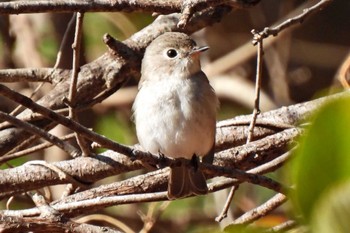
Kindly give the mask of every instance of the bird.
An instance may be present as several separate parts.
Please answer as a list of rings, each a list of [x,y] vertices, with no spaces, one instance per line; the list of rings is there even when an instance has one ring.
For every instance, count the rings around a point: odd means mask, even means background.
[[[179,166],[170,166],[167,194],[169,200],[182,198],[193,195],[205,195],[208,191],[206,179],[199,167],[199,158],[208,157],[213,157],[213,150],[215,142],[216,122],[216,115],[219,103],[218,99],[205,74],[201,69],[200,60],[200,54],[209,48],[205,46],[199,47],[191,37],[184,33],[176,32],[166,32],[159,36],[151,42],[145,51],[141,67],[141,76],[138,87],[138,91],[132,108],[138,141],[144,150],[181,161]]]

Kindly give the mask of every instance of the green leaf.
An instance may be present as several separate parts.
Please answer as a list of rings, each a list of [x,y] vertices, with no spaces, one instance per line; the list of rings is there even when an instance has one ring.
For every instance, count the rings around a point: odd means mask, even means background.
[[[350,224],[349,220],[350,214],[350,179],[348,181],[334,187],[328,192],[324,193],[316,204],[315,212],[313,212],[312,219],[311,228],[312,232],[322,233],[345,232],[350,232]]]
[[[328,192],[338,184],[350,178],[350,99],[338,99],[322,107],[314,117],[311,125],[303,137],[301,138],[299,146],[295,153],[295,157],[290,167],[292,176],[296,189],[292,194],[292,198],[294,206],[298,213],[302,215],[307,222],[310,221],[312,213],[315,213],[318,207],[316,203],[325,192]]]

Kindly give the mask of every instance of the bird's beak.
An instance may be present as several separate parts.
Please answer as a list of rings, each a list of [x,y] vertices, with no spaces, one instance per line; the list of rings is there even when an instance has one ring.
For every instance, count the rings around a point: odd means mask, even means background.
[[[205,51],[209,49],[209,48],[208,46],[205,46],[201,47],[194,47],[192,51],[190,53],[191,56],[195,56],[200,54],[200,53]]]

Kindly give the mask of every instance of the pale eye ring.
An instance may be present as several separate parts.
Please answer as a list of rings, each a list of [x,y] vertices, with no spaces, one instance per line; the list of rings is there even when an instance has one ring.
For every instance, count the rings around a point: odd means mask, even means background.
[[[175,58],[178,54],[178,52],[174,49],[170,49],[166,51],[166,55],[170,58]]]

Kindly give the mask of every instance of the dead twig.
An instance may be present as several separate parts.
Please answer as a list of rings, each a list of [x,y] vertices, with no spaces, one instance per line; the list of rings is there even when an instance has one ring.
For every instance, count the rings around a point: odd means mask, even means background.
[[[320,0],[319,2],[311,7],[307,8],[304,9],[302,13],[294,17],[288,19],[274,27],[269,27],[263,28],[265,29],[257,34],[261,35],[251,42],[255,45],[262,39],[260,38],[264,39],[272,35],[277,36],[281,31],[298,23],[302,23],[303,22],[309,17],[316,12],[321,10],[333,1],[334,0]]]
[[[79,150],[72,145],[59,139],[59,138],[51,134],[50,134],[44,130],[37,127],[31,124],[22,121],[8,114],[1,112],[0,113],[0,119],[11,122],[11,124],[23,129],[28,132],[32,133],[43,138],[48,141],[54,144],[66,152],[73,157],[77,156],[79,152]]]
[[[1,157],[0,158],[0,164],[16,158],[18,158],[26,155],[32,153],[48,148],[54,145],[55,144],[48,142],[46,142],[20,151],[5,155]],[[74,134],[69,134],[62,137],[59,137],[60,140],[65,141],[74,138]]]
[[[279,193],[258,207],[252,210],[247,212],[235,220],[234,219],[233,224],[247,224],[252,222],[262,217],[267,215],[269,213],[274,210],[285,202],[287,201],[287,197],[283,194]]]
[[[80,53],[82,33],[82,28],[84,16],[84,13],[78,12],[76,15],[76,24],[74,41],[72,46],[73,52],[73,58],[72,71],[71,80],[68,97],[69,117],[74,121],[78,121],[78,117],[75,110],[76,106],[76,101],[75,97],[77,92],[77,88],[78,76],[80,69],[79,65],[80,61]],[[87,156],[91,154],[91,150],[86,140],[77,133],[75,133],[78,145],[79,145],[83,156]]]

